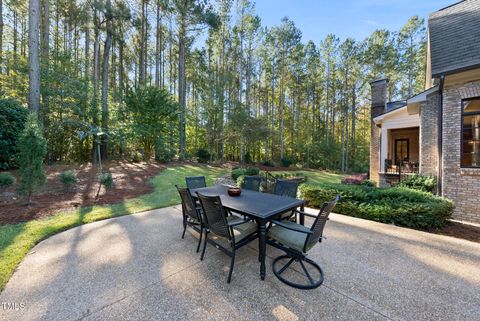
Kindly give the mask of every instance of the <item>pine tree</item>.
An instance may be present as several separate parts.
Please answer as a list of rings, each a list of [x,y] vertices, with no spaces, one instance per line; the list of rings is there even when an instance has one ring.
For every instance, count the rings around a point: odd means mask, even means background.
[[[27,122],[18,143],[19,149],[19,153],[18,158],[20,179],[19,192],[22,195],[28,197],[28,204],[31,204],[31,197],[37,189],[44,185],[46,178],[43,168],[43,161],[46,155],[47,148],[46,141],[43,135],[43,131],[39,125],[37,117],[32,113],[28,118]]]

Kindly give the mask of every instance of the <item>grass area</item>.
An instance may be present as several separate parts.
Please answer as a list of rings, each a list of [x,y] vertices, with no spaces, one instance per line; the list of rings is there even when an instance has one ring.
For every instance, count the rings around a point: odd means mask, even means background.
[[[116,204],[81,208],[73,212],[65,212],[46,218],[12,225],[0,226],[0,292],[2,291],[17,266],[32,248],[41,241],[53,235],[79,225],[101,220],[173,205],[180,202],[175,185],[185,186],[184,176],[206,176],[207,184],[213,184],[215,178],[227,173],[226,169],[210,167],[198,167],[186,165],[166,169],[151,180],[155,189],[153,193],[148,194]]]
[[[288,176],[292,175],[307,176],[308,178],[306,184],[313,185],[323,183],[340,183],[342,178],[346,175],[333,173],[333,172],[320,171],[310,170],[300,170],[296,171],[279,171],[271,172],[274,176],[279,175],[288,175]]]

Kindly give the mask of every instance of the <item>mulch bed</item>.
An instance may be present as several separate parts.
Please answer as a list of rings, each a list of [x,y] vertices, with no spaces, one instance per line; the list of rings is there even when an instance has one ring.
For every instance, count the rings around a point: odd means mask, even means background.
[[[79,207],[83,207],[95,205],[119,203],[126,199],[134,198],[140,195],[152,192],[153,187],[149,180],[166,167],[156,163],[148,163],[110,162],[104,165],[104,171],[112,173],[114,187],[110,190],[106,190],[102,186],[99,190],[98,176],[99,170],[98,166],[90,164],[77,165],[55,165],[46,167],[47,181],[43,191],[33,196],[31,205],[25,205],[25,201],[16,194],[15,187],[10,188],[0,194],[0,225],[13,224],[49,216],[62,211],[74,210]],[[73,191],[69,192],[65,191],[63,185],[58,178],[59,174],[67,170],[75,170],[78,181]],[[16,175],[14,170],[12,174]]]
[[[475,242],[480,243],[480,227],[464,224],[457,222],[453,222],[449,221],[445,227],[441,229],[428,231],[429,232],[442,235],[450,236]]]

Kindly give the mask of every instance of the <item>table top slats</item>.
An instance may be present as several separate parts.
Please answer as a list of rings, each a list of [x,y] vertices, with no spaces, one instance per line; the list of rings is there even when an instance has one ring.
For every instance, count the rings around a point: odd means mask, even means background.
[[[243,190],[240,196],[232,196],[228,195],[228,186],[224,185],[216,185],[210,187],[200,188],[191,190],[192,197],[196,197],[196,192],[200,193],[207,196],[220,196],[223,206],[232,211],[250,216],[255,218],[264,219],[272,218],[277,215],[296,208],[303,205],[304,201],[302,200],[271,194],[247,190]]]

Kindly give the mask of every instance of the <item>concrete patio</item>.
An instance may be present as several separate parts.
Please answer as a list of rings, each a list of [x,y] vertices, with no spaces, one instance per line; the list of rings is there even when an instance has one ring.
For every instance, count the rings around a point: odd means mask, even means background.
[[[196,240],[193,231],[181,240],[181,213],[178,206],[98,222],[79,227],[54,236],[38,244],[21,264],[0,296],[0,303],[15,303],[18,310],[4,309],[0,312],[0,320],[282,320],[478,320],[480,313],[480,244],[471,242],[333,214],[325,229],[326,241],[313,249],[310,256],[324,268],[325,282],[320,288],[308,291],[293,289],[278,281],[271,271],[271,260],[281,252],[268,247],[267,276],[265,282],[260,280],[256,241],[238,252],[231,285],[226,283],[229,260],[227,256],[209,245],[203,263],[195,252]]]

